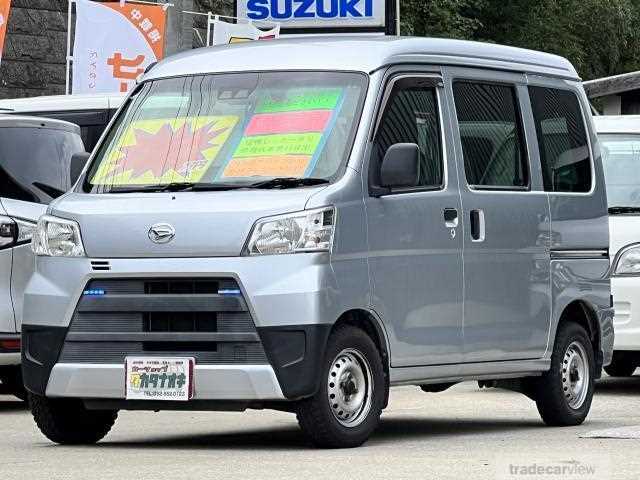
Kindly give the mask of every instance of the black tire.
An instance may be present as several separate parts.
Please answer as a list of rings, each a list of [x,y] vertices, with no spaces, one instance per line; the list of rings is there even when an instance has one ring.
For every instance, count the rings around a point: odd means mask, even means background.
[[[538,410],[544,422],[550,426],[573,426],[582,424],[589,412],[594,392],[595,368],[595,360],[592,344],[584,328],[577,324],[571,322],[567,322],[560,325],[557,332],[551,360],[551,369],[536,380],[536,402]],[[565,366],[569,346],[577,344],[581,345],[585,355],[589,376],[586,385],[586,396],[579,406],[572,407],[568,399],[566,388],[563,383],[563,379],[569,378]]]
[[[87,410],[79,399],[53,399],[29,393],[28,397],[32,413],[37,425],[42,433],[51,441],[60,444],[78,445],[87,444],[93,444],[105,437],[114,424],[117,417],[117,411],[97,410]]]
[[[637,368],[637,364],[624,355],[616,352],[615,351],[611,362],[609,366],[604,367],[605,372],[612,377],[631,377]]]
[[[367,440],[377,427],[386,397],[387,385],[381,355],[371,338],[363,331],[352,326],[341,326],[330,334],[321,371],[320,388],[313,397],[300,401],[297,406],[297,419],[302,430],[315,446],[323,448],[350,448],[359,446]],[[365,407],[357,417],[358,423],[347,427],[337,419],[329,400],[330,390],[335,391],[336,386],[330,388],[329,376],[336,372],[332,370],[339,365],[338,356],[346,351],[355,352],[366,361],[371,380],[371,395],[364,397],[370,399],[368,411]]]

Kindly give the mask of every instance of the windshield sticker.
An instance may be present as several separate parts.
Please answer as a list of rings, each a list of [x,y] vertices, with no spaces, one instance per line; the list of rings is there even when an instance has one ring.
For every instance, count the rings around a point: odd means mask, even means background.
[[[319,143],[321,137],[321,133],[305,133],[301,134],[281,134],[263,135],[244,137],[241,141],[233,157],[267,156],[270,155],[293,155],[304,154],[311,156],[315,151]]]
[[[286,97],[282,98],[281,94],[276,94],[266,95],[258,105],[256,109],[255,113],[269,113],[295,111],[324,110],[334,110],[339,103],[344,89],[337,88],[331,89],[314,89],[304,88],[302,89],[292,89],[286,91]]]
[[[315,165],[342,105],[342,89],[308,90],[290,90],[287,96],[276,100],[274,95],[269,95],[259,103],[255,113],[248,123],[232,157],[222,171],[222,177],[262,176],[267,177],[301,177],[309,175]]]
[[[166,119],[143,120],[132,123],[108,157],[95,174],[92,180],[94,184],[123,185],[137,185],[164,184],[172,182],[198,182],[214,161],[239,120],[238,116],[203,116]]]
[[[230,177],[248,177],[256,175],[256,172],[263,172],[267,171],[266,166],[268,166],[268,176],[279,177],[288,177],[290,176],[299,177],[303,176],[311,158],[307,155],[284,155],[282,156],[264,156],[248,157],[239,159],[229,164],[225,170],[225,176]]]
[[[245,136],[262,135],[289,133],[322,132],[328,124],[332,112],[329,110],[316,110],[314,111],[288,112],[282,113],[257,114],[253,116],[246,129]]]

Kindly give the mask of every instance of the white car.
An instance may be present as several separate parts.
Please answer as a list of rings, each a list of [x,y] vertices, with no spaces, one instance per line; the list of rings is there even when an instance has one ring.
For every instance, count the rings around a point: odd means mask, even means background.
[[[30,244],[37,219],[46,212],[49,203],[70,189],[83,167],[86,157],[78,126],[64,121],[18,115],[0,115],[0,395],[9,394],[24,398],[25,394],[21,376],[21,325],[23,306],[23,291],[34,267],[34,259]]]
[[[631,376],[640,364],[640,116],[627,115],[623,116],[598,116],[594,117],[596,127],[601,147],[610,215],[610,254],[612,259],[612,291],[614,298],[615,317],[614,321],[615,337],[613,361],[605,370],[609,375],[622,377]]]
[[[82,139],[87,151],[91,151],[109,122],[126,97],[122,94],[75,94],[71,95],[59,95],[0,100],[0,113],[9,113],[56,119],[73,123],[80,126]]]

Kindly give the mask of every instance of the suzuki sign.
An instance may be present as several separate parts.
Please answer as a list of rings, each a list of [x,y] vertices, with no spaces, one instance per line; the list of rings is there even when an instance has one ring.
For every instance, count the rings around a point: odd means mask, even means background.
[[[346,30],[354,30],[383,31],[388,24],[386,6],[388,0],[236,0],[236,8],[237,16],[257,20],[280,23],[284,30],[301,30],[312,31],[325,29],[329,31],[337,29]]]

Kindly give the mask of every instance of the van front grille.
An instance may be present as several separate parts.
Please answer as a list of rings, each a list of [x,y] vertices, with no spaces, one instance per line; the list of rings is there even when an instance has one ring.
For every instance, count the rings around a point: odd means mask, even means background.
[[[70,363],[122,363],[127,356],[193,356],[198,364],[267,364],[266,356],[247,306],[236,281],[228,278],[185,278],[155,279],[105,279],[93,280],[88,283],[74,313],[59,361]]]

